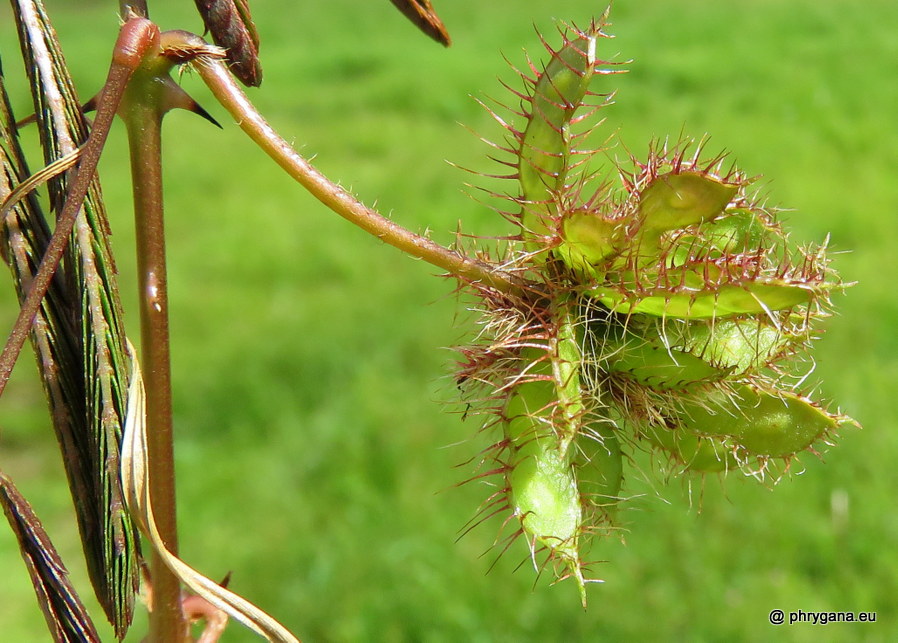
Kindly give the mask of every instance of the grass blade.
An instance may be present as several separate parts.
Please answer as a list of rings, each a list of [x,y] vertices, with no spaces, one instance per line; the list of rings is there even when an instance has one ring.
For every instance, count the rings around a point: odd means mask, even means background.
[[[226,50],[231,71],[244,85],[252,87],[259,86],[262,81],[262,69],[258,54],[259,46],[259,36],[251,16],[247,0],[195,0],[196,5],[206,27],[215,43]]]
[[[59,643],[99,643],[100,639],[89,615],[68,579],[68,572],[39,520],[28,503],[5,474],[0,473],[0,503],[19,544],[21,554],[26,566],[53,639]]]
[[[123,637],[130,623],[138,580],[136,557],[138,542],[135,527],[125,512],[118,472],[128,370],[121,310],[115,280],[115,268],[107,237],[109,231],[98,182],[93,182],[72,235],[65,265],[47,296],[32,335],[74,501],[90,577],[99,600],[119,637]],[[18,0],[15,14],[26,68],[29,77],[46,165],[74,152],[87,138],[87,125],[52,27],[40,1]],[[30,197],[18,205],[4,240],[21,298],[40,261],[50,230],[35,198]],[[68,177],[67,173],[48,180],[51,208],[57,212],[64,202]],[[20,181],[29,174],[20,153],[12,144],[7,155],[15,180]],[[4,113],[4,135],[15,136],[12,114]]]

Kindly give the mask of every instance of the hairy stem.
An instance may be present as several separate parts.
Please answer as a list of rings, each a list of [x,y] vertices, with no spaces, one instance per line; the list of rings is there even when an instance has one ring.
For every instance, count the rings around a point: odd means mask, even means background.
[[[522,295],[528,288],[527,283],[513,275],[481,261],[467,257],[408,230],[361,203],[355,197],[323,175],[279,136],[255,109],[222,62],[206,58],[195,65],[203,79],[219,101],[256,144],[290,175],[330,209],[385,242],[412,256],[422,259],[462,279],[475,283],[480,283],[509,294]]]

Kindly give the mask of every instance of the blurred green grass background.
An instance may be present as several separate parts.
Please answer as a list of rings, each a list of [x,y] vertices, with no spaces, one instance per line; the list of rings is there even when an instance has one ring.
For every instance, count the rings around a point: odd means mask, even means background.
[[[650,137],[712,134],[708,152],[729,149],[749,174],[762,174],[771,201],[795,210],[785,215],[797,240],[816,243],[831,234],[837,269],[856,286],[846,291],[816,351],[822,393],[866,426],[848,431],[822,461],[808,455],[774,490],[737,476],[688,486],[630,480],[625,540],[600,545],[602,585],[591,587],[589,610],[580,608],[573,585],[536,581],[520,542],[488,573],[498,521],[453,541],[487,491],[476,485],[453,488],[471,469],[455,467],[488,443],[452,409],[451,346],[471,340],[476,326],[451,294],[453,283],[358,231],[308,197],[248,142],[192,76],[182,82],[225,126],[222,132],[183,112],[167,118],[165,142],[181,549],[184,559],[214,578],[233,571],[232,587],[275,615],[305,640],[346,641],[781,640],[895,640],[898,578],[898,435],[896,431],[898,227],[898,5],[888,0],[755,0],[727,3],[618,0],[612,13],[614,40],[602,42],[600,56],[633,62],[629,74],[598,79],[595,89],[619,91],[597,136],[617,132],[630,151],[642,156]],[[443,162],[495,173],[485,147],[456,123],[496,140],[502,132],[467,94],[511,102],[495,78],[514,79],[500,53],[520,67],[523,47],[538,59],[544,54],[532,25],[549,34],[555,18],[584,23],[603,6],[576,0],[437,3],[456,43],[447,51],[423,38],[385,1],[280,2],[255,0],[252,5],[261,35],[265,82],[250,95],[274,126],[330,175],[398,221],[448,244],[459,219],[465,232],[489,236],[508,232],[502,219],[464,193],[463,182],[490,185]],[[30,357],[24,358],[0,406],[0,465],[33,503],[91,605],[63,474]],[[49,2],[78,88],[86,98],[102,84],[117,26],[116,2]],[[130,194],[124,136],[118,127],[101,167],[111,217],[130,334],[137,335]],[[12,536],[0,528],[0,630],[4,641],[36,641],[48,638]],[[766,615],[772,610],[877,611],[876,625],[770,626]],[[202,31],[191,2],[151,3],[152,16],[162,27]],[[22,87],[8,7],[0,10],[3,63],[13,89]],[[5,325],[15,318],[10,287],[0,301]],[[235,624],[224,641],[255,640]],[[13,107],[28,114],[30,101],[19,91]],[[145,628],[140,619],[128,640],[139,641]]]

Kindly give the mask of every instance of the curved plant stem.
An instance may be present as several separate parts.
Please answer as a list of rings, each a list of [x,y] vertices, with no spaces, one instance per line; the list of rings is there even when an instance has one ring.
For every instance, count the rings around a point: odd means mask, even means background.
[[[195,67],[218,100],[256,144],[290,175],[330,209],[385,242],[412,256],[422,259],[465,280],[486,285],[508,294],[521,295],[532,288],[519,278],[484,262],[467,257],[410,231],[361,203],[358,199],[323,175],[276,133],[258,112],[234,80],[223,62],[205,57],[196,60]]]

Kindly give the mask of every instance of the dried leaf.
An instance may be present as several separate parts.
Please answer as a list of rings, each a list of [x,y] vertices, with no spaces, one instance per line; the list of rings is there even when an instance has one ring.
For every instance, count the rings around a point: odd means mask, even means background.
[[[68,572],[39,520],[28,503],[5,474],[0,473],[0,502],[19,543],[20,552],[28,570],[41,608],[54,641],[69,643],[99,643],[100,639],[89,615],[68,579]]]
[[[107,239],[109,229],[98,181],[92,185],[70,241],[64,269],[59,270],[33,327],[32,339],[74,501],[90,577],[99,600],[120,639],[125,634],[131,620],[138,579],[136,560],[138,544],[136,529],[125,513],[118,473],[128,371],[121,309],[115,279],[116,270]],[[87,126],[56,37],[43,6],[38,0],[17,0],[15,14],[46,166],[75,153],[87,136]],[[49,237],[49,225],[35,197],[31,195],[19,203],[7,218],[3,244],[22,299],[40,262]],[[5,192],[16,188],[30,174],[15,141],[15,125],[6,103],[3,112],[4,158]],[[48,180],[51,208],[58,211],[65,199],[68,172]]]
[[[123,443],[121,477],[131,515],[137,520],[141,530],[169,569],[192,591],[269,641],[280,643],[298,643],[298,639],[270,616],[245,599],[201,574],[185,563],[167,549],[157,528],[150,497],[149,474],[147,463],[146,420],[146,400],[143,382],[135,352],[132,346],[131,351],[132,365],[128,401],[128,410]]]
[[[10,190],[11,184],[7,184],[3,194],[5,199],[0,202],[0,220],[4,219],[7,215],[20,201],[53,178],[77,165],[81,156],[81,148],[55,161],[36,172],[23,181],[17,184],[15,188]]]

